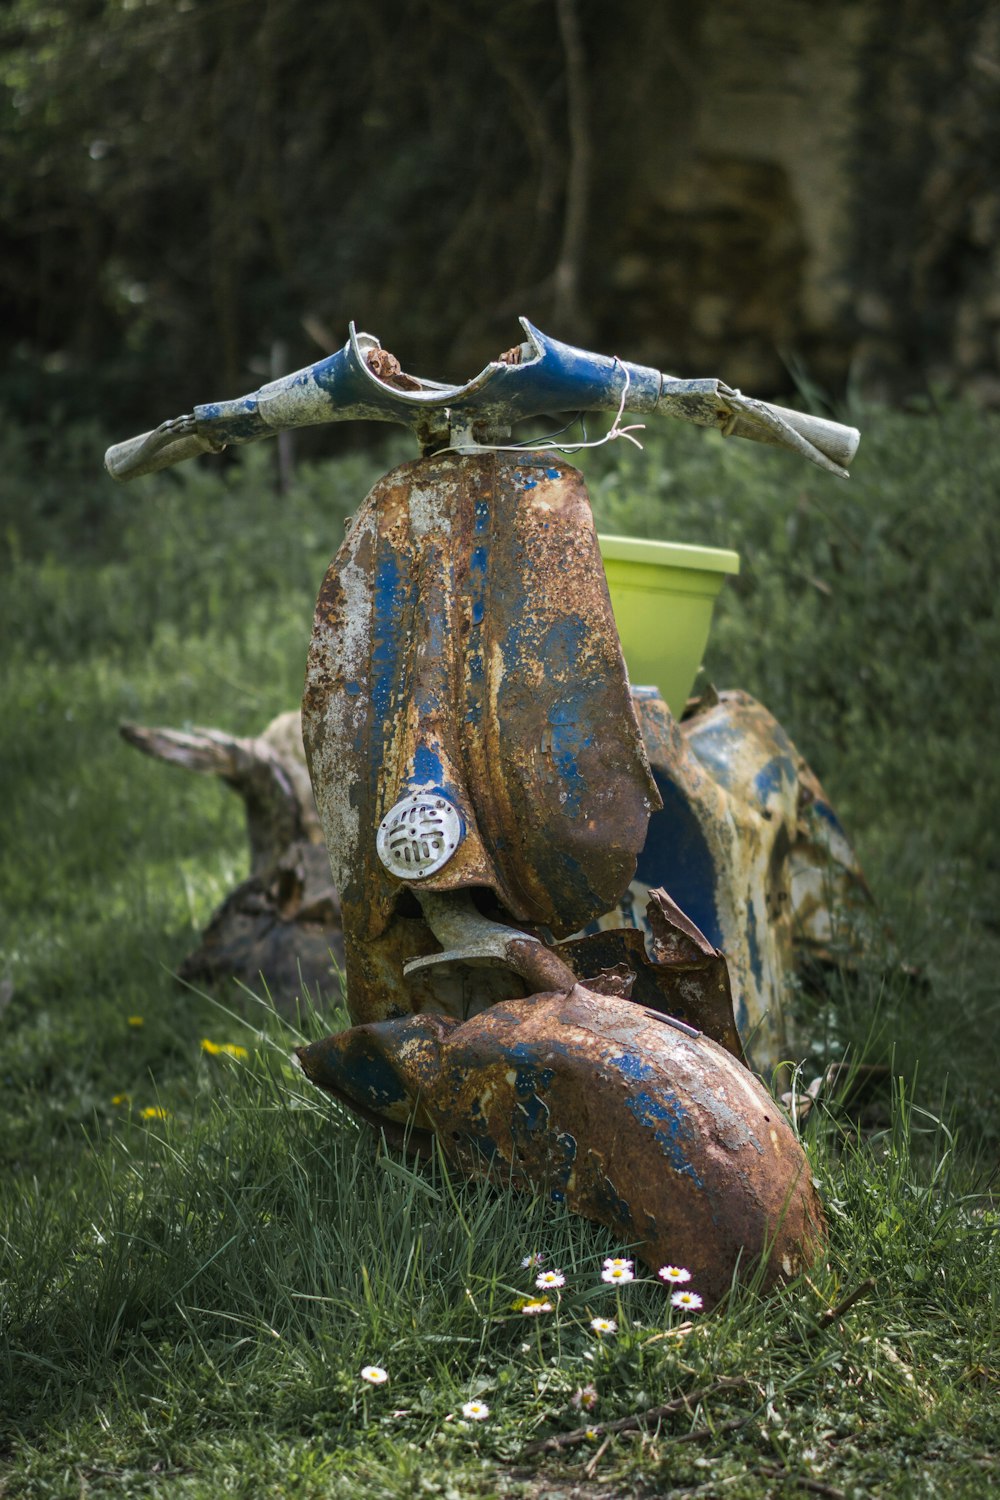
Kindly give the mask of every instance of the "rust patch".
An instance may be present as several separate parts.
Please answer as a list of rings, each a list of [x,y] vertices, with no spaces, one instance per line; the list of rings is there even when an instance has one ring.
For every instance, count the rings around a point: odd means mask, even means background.
[[[366,360],[369,367],[382,383],[400,390],[413,391],[422,390],[421,381],[407,375],[403,370],[397,358],[388,351],[380,348],[374,348],[367,351]]]

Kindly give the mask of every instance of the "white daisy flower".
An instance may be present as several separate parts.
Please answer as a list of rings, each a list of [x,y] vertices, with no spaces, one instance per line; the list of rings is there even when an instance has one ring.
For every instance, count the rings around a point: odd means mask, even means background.
[[[696,1311],[702,1308],[703,1302],[702,1297],[693,1291],[676,1291],[671,1298],[672,1307],[692,1311]]]
[[[685,1268],[671,1265],[667,1265],[660,1268],[658,1272],[659,1277],[667,1283],[676,1284],[688,1283],[691,1279],[691,1272]]]

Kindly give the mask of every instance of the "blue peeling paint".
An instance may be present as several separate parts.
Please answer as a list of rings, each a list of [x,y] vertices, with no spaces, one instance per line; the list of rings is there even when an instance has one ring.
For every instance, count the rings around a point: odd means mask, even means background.
[[[586,638],[586,624],[577,616],[569,616],[551,623],[538,644],[538,653],[547,678],[564,684],[563,696],[550,706],[547,716],[548,750],[555,770],[562,784],[560,800],[564,815],[570,818],[579,816],[587,785],[577,759],[584,742],[579,727],[588,722],[588,685],[577,676],[577,669]]]
[[[345,1053],[342,1064],[344,1072],[343,1085],[345,1093],[375,1111],[404,1101],[408,1096],[401,1078],[382,1052],[374,1048],[369,1038],[360,1036],[357,1042]]]
[[[741,728],[726,719],[690,734],[688,742],[690,748],[715,781],[728,790],[733,790],[736,783],[743,778],[740,753],[745,743],[745,737]]]
[[[614,1224],[624,1229],[632,1225],[633,1217],[629,1202],[619,1195],[611,1181],[606,1177],[602,1177],[594,1184],[593,1193],[598,1216],[607,1218]]]
[[[496,1141],[486,1132],[481,1134],[467,1133],[463,1138],[463,1143],[475,1153],[482,1157],[488,1164],[492,1163],[498,1154],[498,1147]]]
[[[759,990],[763,990],[764,982],[764,972],[758,937],[756,912],[752,901],[747,903],[746,918],[747,943],[751,969]]]
[[[525,1135],[529,1137],[547,1130],[550,1116],[550,1111],[538,1094],[533,1094],[520,1098],[516,1107],[517,1111],[512,1120],[512,1131],[515,1137],[523,1139]]]
[[[794,768],[788,757],[781,755],[772,758],[754,777],[754,787],[762,803],[766,804],[771,796],[780,794],[785,783],[792,783],[795,778]]]
[[[833,809],[825,801],[815,800],[810,810],[829,825],[835,832],[845,837],[843,828]]]
[[[401,575],[398,558],[390,548],[384,547],[377,566],[374,593],[374,616],[372,638],[372,702],[377,719],[384,722],[388,716],[397,671],[398,649],[401,622],[406,600],[406,592]]]
[[[612,1068],[623,1077],[635,1082],[645,1081],[654,1075],[655,1070],[650,1064],[646,1063],[635,1053],[625,1053],[618,1056],[609,1058],[606,1065]]]
[[[515,1070],[515,1090],[519,1099],[524,1099],[538,1094],[547,1090],[555,1075],[554,1070],[550,1068],[536,1069],[532,1067],[520,1067]]]
[[[717,874],[708,844],[685,791],[674,783],[661,769],[654,767],[654,778],[663,802],[663,809],[650,817],[645,845],[638,857],[636,879],[649,887],[662,886],[716,948],[723,947],[723,937],[716,899]]]
[[[429,746],[419,743],[414,750],[414,765],[412,786],[430,786],[439,787],[443,780],[443,768],[439,754]]]
[[[695,1138],[695,1130],[682,1105],[675,1095],[663,1090],[658,1098],[644,1090],[626,1095],[625,1104],[640,1126],[653,1130],[653,1137],[674,1170],[690,1178],[699,1188],[704,1186],[703,1180],[687,1157],[684,1143]]]
[[[549,467],[545,469],[545,474],[548,479],[554,480],[562,478],[562,471],[556,468]]]

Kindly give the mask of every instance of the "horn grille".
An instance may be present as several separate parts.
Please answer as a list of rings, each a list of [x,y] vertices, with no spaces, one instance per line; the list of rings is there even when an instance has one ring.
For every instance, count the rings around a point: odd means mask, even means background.
[[[439,793],[425,790],[412,793],[399,800],[382,820],[377,831],[376,850],[383,864],[392,875],[405,880],[420,879],[438,871],[450,860],[464,837],[464,826],[461,816],[450,800]]]

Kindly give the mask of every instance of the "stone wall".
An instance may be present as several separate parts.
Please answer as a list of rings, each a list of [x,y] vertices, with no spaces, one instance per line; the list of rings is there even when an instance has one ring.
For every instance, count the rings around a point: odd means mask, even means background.
[[[595,90],[606,102],[595,114],[602,137],[589,279],[596,295],[603,345],[627,332],[630,351],[681,371],[720,371],[752,391],[788,388],[788,364],[802,363],[813,379],[836,390],[849,378],[872,394],[899,398],[931,381],[1000,405],[1000,6],[959,0],[935,7],[923,0],[770,0],[707,0],[683,27],[672,17],[660,28],[634,15],[598,68]],[[601,88],[612,67],[626,69],[610,91]]]

